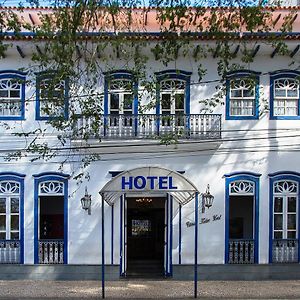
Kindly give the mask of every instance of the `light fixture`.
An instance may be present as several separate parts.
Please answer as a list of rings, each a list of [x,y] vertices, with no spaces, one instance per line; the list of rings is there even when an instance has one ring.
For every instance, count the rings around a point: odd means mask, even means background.
[[[137,201],[135,202],[140,203],[151,203],[153,201],[152,198],[139,198],[135,200]]]
[[[207,187],[206,192],[202,194],[202,213],[206,212],[205,211],[205,207],[207,207],[209,209],[212,205],[214,200],[214,196],[210,193],[210,187],[208,183]]]
[[[82,208],[83,209],[88,211],[88,215],[91,215],[91,205],[92,199],[91,201],[91,196],[92,195],[88,194],[87,187],[85,187],[85,193],[84,197],[81,198],[81,202]]]

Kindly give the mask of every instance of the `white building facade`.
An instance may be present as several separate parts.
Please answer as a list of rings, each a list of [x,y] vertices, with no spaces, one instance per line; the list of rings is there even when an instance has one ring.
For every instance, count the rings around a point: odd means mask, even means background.
[[[6,57],[0,60],[0,90],[1,148],[3,152],[0,167],[0,260],[3,268],[12,263],[10,276],[42,279],[41,270],[47,269],[53,278],[98,278],[104,254],[107,278],[117,279],[126,276],[162,275],[179,279],[190,278],[195,258],[195,219],[198,228],[196,254],[200,273],[203,278],[222,279],[231,278],[254,279],[275,277],[279,269],[283,270],[286,278],[295,278],[300,258],[299,238],[300,214],[300,161],[299,157],[300,103],[299,71],[290,63],[299,59],[297,28],[300,24],[296,18],[294,37],[286,41],[289,55],[279,55],[271,46],[261,43],[254,47],[254,61],[245,69],[228,73],[224,105],[217,106],[210,113],[203,113],[203,100],[213,96],[218,79],[217,60],[209,54],[202,62],[208,71],[202,81],[198,82],[197,68],[189,59],[182,57],[166,67],[150,56],[146,71],[160,83],[157,92],[160,103],[143,114],[139,113],[139,103],[146,103],[148,97],[139,97],[140,84],[120,61],[113,62],[115,70],[102,74],[97,88],[104,93],[102,123],[98,130],[102,141],[90,139],[90,143],[100,157],[86,168],[91,178],[81,186],[70,176],[81,162],[75,159],[63,165],[59,156],[47,161],[30,161],[28,157],[9,161],[5,158],[7,151],[25,148],[27,141],[24,137],[14,136],[14,132],[49,129],[49,112],[44,112],[42,99],[47,86],[45,75],[37,74],[36,87],[26,84],[29,76],[26,71],[34,43],[25,37],[12,39],[13,46],[7,50]],[[168,145],[160,144],[160,136],[181,132],[178,142]],[[85,186],[91,197],[91,215],[82,209],[81,200],[85,193]],[[208,184],[214,199],[211,207],[203,200]],[[79,137],[69,142],[68,146],[85,146]],[[83,118],[78,120],[78,128],[84,124],[92,127],[93,122]],[[45,136],[45,141],[56,143],[56,133],[52,133]],[[68,101],[58,108],[68,118]],[[67,94],[66,82],[56,90]],[[255,78],[255,85],[249,84],[248,78]],[[24,14],[34,14],[34,10],[27,9]],[[197,197],[198,201],[195,218],[195,202]],[[102,232],[102,204],[104,212]],[[240,59],[238,48],[236,62]],[[26,270],[20,275],[19,268]],[[34,101],[26,101],[34,96]]]

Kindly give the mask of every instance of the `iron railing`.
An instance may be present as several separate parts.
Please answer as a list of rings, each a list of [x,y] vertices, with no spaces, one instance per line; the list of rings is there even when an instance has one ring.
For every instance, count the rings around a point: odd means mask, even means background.
[[[293,263],[298,262],[298,240],[296,239],[274,239],[272,245],[272,262],[275,263]]]
[[[254,240],[252,239],[230,239],[229,242],[229,252],[228,263],[233,264],[253,264],[254,262]]]
[[[124,115],[116,114],[114,115],[102,115],[95,117],[91,117],[87,118],[83,116],[77,116],[77,121],[74,130],[74,136],[79,137],[87,137],[89,138],[96,137],[116,139],[129,138],[155,138],[160,136],[173,135],[178,138],[197,139],[221,139],[221,114],[202,114],[180,115],[158,115],[154,114],[132,115]]]
[[[63,264],[64,262],[64,240],[60,240],[58,239],[56,240],[39,240],[39,264]]]
[[[0,240],[0,263],[3,264],[19,264],[20,262],[20,241],[18,240]]]

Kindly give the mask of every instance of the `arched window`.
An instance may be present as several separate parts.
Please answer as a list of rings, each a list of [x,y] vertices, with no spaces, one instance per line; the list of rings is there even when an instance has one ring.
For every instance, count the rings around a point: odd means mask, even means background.
[[[68,175],[57,173],[41,173],[43,174],[34,175],[35,179],[35,263],[44,264],[60,264],[67,263],[67,256],[68,216]]]
[[[0,74],[0,120],[23,120],[25,117],[25,78],[26,74],[22,72],[14,71],[1,71]]]
[[[24,260],[23,255],[23,229],[24,231],[23,224],[24,223],[23,216],[23,204],[24,190],[23,175],[15,173],[0,173],[0,254],[0,263],[23,263]]]
[[[167,70],[155,73],[157,81],[157,96],[156,115],[159,116],[159,120],[158,131],[165,132],[165,133],[177,131],[182,134],[186,131],[189,131],[190,125],[190,119],[185,116],[190,116],[190,78],[192,73],[180,70]]]
[[[275,119],[296,119],[300,117],[299,102],[300,97],[299,92],[299,72],[291,71],[282,71],[271,74],[271,82],[270,89],[271,87],[270,96],[270,118]]]
[[[258,111],[259,101],[258,93],[259,85],[259,73],[251,71],[236,71],[227,75],[226,87],[226,119],[258,119],[259,115],[259,109]]]
[[[47,120],[55,118],[61,118],[68,119],[68,81],[65,79],[61,79],[56,77],[54,72],[47,71],[37,74],[36,93],[36,120]]]
[[[125,70],[118,70],[104,73],[105,77],[104,92],[104,130],[103,134],[112,136],[117,135],[124,134],[127,136],[135,136],[137,132],[138,120],[137,121],[138,109],[138,82],[136,81],[132,72]]]
[[[292,172],[286,172],[284,173],[280,173],[270,174],[270,207],[270,262],[284,263],[289,262],[298,262],[299,260],[298,254],[299,226],[298,216],[299,194],[300,174]]]
[[[155,73],[157,80],[158,93],[157,94],[159,97],[157,104],[156,113],[164,115],[184,115],[182,114],[190,115],[190,78],[192,73],[180,70],[166,70],[159,72]]]

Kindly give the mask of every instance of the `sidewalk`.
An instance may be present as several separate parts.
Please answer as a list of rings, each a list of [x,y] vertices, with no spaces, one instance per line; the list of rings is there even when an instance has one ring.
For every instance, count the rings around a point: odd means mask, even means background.
[[[198,284],[198,298],[203,299],[300,299],[300,281],[205,281]],[[0,299],[36,299],[101,299],[101,281],[0,281]],[[120,280],[122,281],[106,282],[106,299],[113,299],[189,299],[193,298],[193,282],[168,280],[160,281],[126,280]]]

